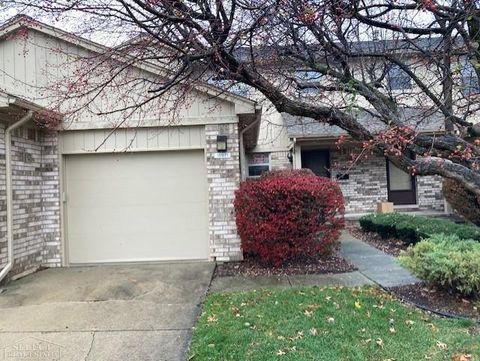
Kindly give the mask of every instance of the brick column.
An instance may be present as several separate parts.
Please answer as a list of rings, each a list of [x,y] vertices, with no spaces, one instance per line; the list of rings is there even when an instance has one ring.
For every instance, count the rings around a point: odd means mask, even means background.
[[[238,187],[240,182],[240,161],[238,124],[213,124],[211,125],[206,125],[206,160],[207,174],[209,189],[209,225],[211,258],[220,261],[242,260],[241,243],[237,234],[233,204],[235,191]],[[228,138],[228,149],[226,153],[218,153],[216,149],[217,141],[217,135],[226,135]]]
[[[61,202],[60,187],[59,164],[58,141],[58,133],[54,131],[47,131],[42,134],[41,144],[42,146],[42,164],[41,168],[42,174],[42,213],[44,245],[43,254],[43,264],[48,267],[59,267],[62,263],[61,257],[60,212]]]

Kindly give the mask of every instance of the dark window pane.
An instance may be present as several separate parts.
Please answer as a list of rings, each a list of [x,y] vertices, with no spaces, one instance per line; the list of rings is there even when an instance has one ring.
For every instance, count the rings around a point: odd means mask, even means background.
[[[463,65],[460,72],[462,79],[462,95],[467,96],[474,94],[480,93],[480,87],[478,78],[476,73],[472,65],[468,60]]]
[[[387,78],[388,86],[390,90],[396,90],[411,89],[411,80],[410,76],[397,65],[392,65],[389,69],[387,74]]]
[[[253,166],[249,166],[248,170],[249,176],[249,177],[253,177],[262,175],[264,173],[269,171],[269,166],[267,165],[255,165]]]
[[[300,70],[295,72],[295,76],[300,82],[311,83],[317,83],[321,82],[322,74],[316,71],[308,70]],[[319,91],[319,89],[315,87],[310,87],[312,88],[302,89],[299,91],[304,94],[317,94]]]

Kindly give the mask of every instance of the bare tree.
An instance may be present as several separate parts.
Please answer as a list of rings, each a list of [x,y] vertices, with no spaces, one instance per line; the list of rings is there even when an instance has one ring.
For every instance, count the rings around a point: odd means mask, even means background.
[[[342,128],[363,147],[362,154],[373,151],[382,153],[399,167],[416,175],[438,175],[458,181],[469,190],[480,196],[479,145],[467,139],[477,134],[476,123],[479,115],[480,39],[480,5],[474,0],[174,0],[10,0],[2,1],[5,11],[25,12],[40,17],[51,16],[56,19],[67,19],[79,25],[71,29],[85,36],[101,36],[106,34],[114,46],[99,57],[101,64],[115,64],[116,71],[103,72],[105,79],[94,86],[84,86],[80,92],[95,91],[123,76],[129,69],[118,64],[118,56],[128,59],[128,64],[151,64],[162,69],[162,75],[155,80],[130,77],[130,81],[145,83],[142,104],[161,97],[180,86],[189,87],[209,79],[220,81],[227,91],[238,84],[244,84],[269,100],[278,111],[308,118]],[[442,121],[442,132],[425,133],[421,130],[433,117]],[[405,89],[396,82],[408,81],[412,86]],[[402,80],[389,77],[394,70],[402,76]],[[80,75],[86,85],[90,70]],[[123,40],[120,44],[111,41],[113,34]],[[405,109],[416,109],[415,117]],[[299,70],[308,75],[299,77]]]

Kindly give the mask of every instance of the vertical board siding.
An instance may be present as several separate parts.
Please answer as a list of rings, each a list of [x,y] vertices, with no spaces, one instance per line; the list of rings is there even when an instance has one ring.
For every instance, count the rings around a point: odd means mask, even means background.
[[[74,99],[66,99],[66,94],[73,94],[66,89],[74,82],[81,93],[89,87],[75,81],[78,70],[85,71],[87,66],[85,59],[99,56],[80,47],[46,35],[31,29],[26,36],[13,34],[0,40],[0,89],[19,97],[24,98],[46,107],[58,109],[68,117],[65,121],[65,129],[95,129],[116,126],[127,118],[135,121],[137,126],[146,126],[145,122],[154,122],[153,126],[160,126],[184,124],[189,119],[235,116],[235,104],[192,89],[187,95],[174,89],[169,95],[171,99],[151,102],[132,113],[122,110],[123,107],[143,103],[147,98],[151,83],[157,80],[158,75],[138,68],[131,68],[128,75],[121,75],[133,79],[148,79],[148,82],[139,82],[135,85],[123,83],[127,78],[117,79],[118,84],[114,84],[96,97],[92,104],[83,107],[87,102],[87,96]],[[103,79],[108,69],[86,79],[96,85],[110,79],[108,75]],[[177,103],[175,94],[179,95],[183,101]],[[99,114],[116,111],[112,114]],[[70,114],[75,109],[74,114]]]
[[[149,128],[127,129],[118,129],[112,133],[109,129],[101,130],[66,131],[61,134],[62,141],[61,143],[60,152],[64,154],[79,153],[108,152],[143,151],[169,149],[201,149],[205,147],[205,135],[204,126],[186,126],[182,127],[165,127]]]

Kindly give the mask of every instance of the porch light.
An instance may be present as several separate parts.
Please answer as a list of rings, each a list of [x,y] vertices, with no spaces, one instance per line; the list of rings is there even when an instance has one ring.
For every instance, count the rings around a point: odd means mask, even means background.
[[[227,136],[223,135],[218,135],[217,138],[217,152],[226,152],[227,150]]]
[[[293,164],[293,160],[294,156],[293,151],[293,149],[294,148],[290,149],[287,155],[287,158],[290,163]]]

